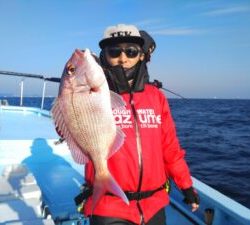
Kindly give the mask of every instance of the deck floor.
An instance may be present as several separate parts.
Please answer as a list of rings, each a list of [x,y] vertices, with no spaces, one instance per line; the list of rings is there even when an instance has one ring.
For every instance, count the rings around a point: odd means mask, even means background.
[[[74,163],[68,150],[66,144],[58,145],[54,145],[54,141],[59,138],[55,131],[53,123],[48,116],[44,116],[39,113],[28,111],[30,110],[18,111],[10,107],[10,109],[0,110],[0,175],[2,174],[5,167],[11,164],[24,164],[34,176],[42,193],[43,204],[48,206],[53,219],[65,220],[64,224],[68,224],[67,219],[75,219],[79,218],[73,199],[79,192],[79,187],[84,181],[83,172],[84,174],[84,166],[78,165]],[[166,208],[167,216],[167,224],[186,224],[184,225],[194,224],[174,207],[169,206]],[[16,215],[23,215],[23,207],[14,207],[11,201],[0,202],[0,208],[5,209],[6,205],[14,211]],[[3,223],[3,215],[1,212],[0,219]],[[20,217],[21,221],[24,218]],[[18,187],[11,187],[15,189]],[[26,204],[24,201],[22,204]]]

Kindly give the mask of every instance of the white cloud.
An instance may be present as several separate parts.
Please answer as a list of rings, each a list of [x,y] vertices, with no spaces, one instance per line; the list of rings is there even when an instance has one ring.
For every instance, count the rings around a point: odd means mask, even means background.
[[[143,27],[157,24],[160,24],[164,21],[161,19],[146,19],[148,20],[139,21],[134,23],[135,25],[139,27]]]
[[[190,28],[165,28],[167,29],[162,29],[150,31],[150,32],[152,35],[156,35],[173,36],[180,36],[195,35],[202,34],[206,32],[205,30],[202,30]]]
[[[226,15],[236,13],[241,13],[248,12],[250,11],[250,7],[246,6],[233,6],[235,7],[230,7],[222,8],[218,9],[203,13],[203,15],[212,16]]]

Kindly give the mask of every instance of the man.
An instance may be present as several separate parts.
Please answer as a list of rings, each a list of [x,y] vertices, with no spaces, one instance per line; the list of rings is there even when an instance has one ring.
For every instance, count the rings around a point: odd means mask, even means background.
[[[146,63],[149,60],[145,58],[144,40],[136,27],[132,25],[119,24],[116,26],[108,27],[104,33],[104,37],[99,44],[102,50],[100,56],[100,60],[106,75],[111,90],[121,95],[126,104],[126,110],[114,110],[113,112],[117,125],[121,127],[126,136],[125,142],[121,149],[108,160],[108,167],[113,176],[125,193],[130,201],[130,205],[126,205],[120,198],[109,193],[102,197],[93,211],[91,207],[93,197],[89,197],[84,208],[84,214],[90,217],[90,225],[124,224],[131,225],[133,224],[162,225],[166,224],[165,211],[165,207],[169,202],[169,197],[165,190],[164,185],[169,178],[173,179],[178,187],[182,190],[187,202],[191,205],[194,212],[198,207],[198,197],[192,187],[192,182],[189,170],[184,158],[185,152],[181,148],[176,133],[174,122],[171,115],[168,103],[164,95],[158,88],[153,85],[149,84],[149,78]],[[87,184],[90,188],[93,184],[94,178],[94,170],[93,165],[91,162],[86,165],[85,176]]]

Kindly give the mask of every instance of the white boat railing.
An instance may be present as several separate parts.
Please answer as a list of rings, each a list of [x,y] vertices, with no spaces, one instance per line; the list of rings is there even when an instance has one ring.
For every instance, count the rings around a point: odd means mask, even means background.
[[[44,105],[44,101],[46,90],[46,82],[44,79],[43,86],[42,98],[41,105],[41,109],[43,109]]]
[[[43,109],[44,107],[44,102],[46,95],[46,89],[47,81],[59,83],[60,82],[60,78],[55,77],[51,77],[49,78],[42,75],[33,74],[23,73],[7,71],[1,71],[0,69],[0,75],[15,76],[22,77],[20,84],[20,106],[23,106],[24,90],[24,80],[23,78],[29,78],[42,79],[43,81],[42,97],[41,104],[40,108]]]
[[[0,75],[16,76],[20,77],[33,78],[38,79],[42,79],[44,83],[43,82],[42,99],[40,108],[43,109],[44,107],[44,101],[46,94],[46,89],[47,81],[59,83],[61,79],[57,77],[49,77],[51,78],[46,77],[43,75],[33,74],[16,72],[6,71],[1,71],[0,69]],[[176,96],[182,99],[188,99],[181,95],[171,90],[164,87],[163,88],[162,82],[161,82],[157,80],[152,81],[154,82],[150,82],[159,88]],[[20,83],[20,106],[23,106],[24,80],[23,78]]]
[[[24,85],[24,81],[22,78],[20,85],[20,106],[23,106],[23,89]]]

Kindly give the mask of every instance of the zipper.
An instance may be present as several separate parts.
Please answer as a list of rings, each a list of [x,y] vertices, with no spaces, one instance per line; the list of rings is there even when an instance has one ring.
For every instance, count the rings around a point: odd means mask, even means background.
[[[132,91],[130,94],[130,98],[129,102],[131,106],[132,111],[134,118],[135,131],[136,139],[136,145],[138,154],[139,172],[139,180],[138,185],[137,192],[140,192],[141,191],[143,172],[143,166],[142,153],[141,138],[139,130],[138,119],[134,104],[133,95]],[[142,208],[141,208],[139,200],[137,200],[137,206],[140,213],[140,224],[142,225],[146,224],[144,222],[144,218]]]

